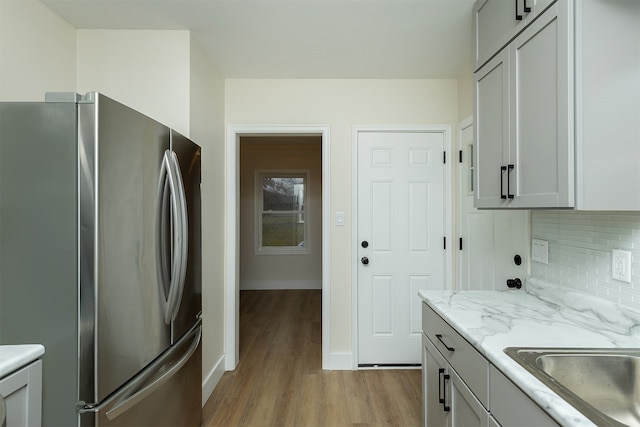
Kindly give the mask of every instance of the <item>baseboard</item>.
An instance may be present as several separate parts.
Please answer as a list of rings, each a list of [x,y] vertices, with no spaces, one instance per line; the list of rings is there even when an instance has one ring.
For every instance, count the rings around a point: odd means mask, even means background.
[[[204,406],[223,375],[225,371],[224,364],[225,357],[226,356],[222,355],[211,371],[207,375],[203,381],[202,388],[202,408]]]
[[[240,290],[276,290],[299,289],[322,289],[322,279],[318,280],[246,280],[240,281],[239,286]]]
[[[352,353],[330,353],[328,359],[323,361],[323,370],[354,370]]]

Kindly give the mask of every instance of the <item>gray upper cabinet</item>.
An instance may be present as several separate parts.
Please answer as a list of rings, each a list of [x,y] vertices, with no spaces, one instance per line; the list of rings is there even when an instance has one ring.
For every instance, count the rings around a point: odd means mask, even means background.
[[[507,44],[499,48],[475,73],[475,150],[477,154],[475,207],[482,208],[573,208],[588,210],[640,210],[640,92],[640,2],[623,0],[597,0],[583,1],[560,0],[534,3],[543,12],[515,28],[516,33]],[[476,5],[476,23],[480,12],[500,9],[490,4],[492,0],[479,0]],[[482,43],[488,43],[479,31],[476,42],[476,51]],[[515,5],[515,1],[493,0],[497,3]],[[501,23],[504,15],[496,14],[496,22]],[[487,15],[482,21],[491,22]]]
[[[510,108],[509,91],[509,61],[508,52],[505,48],[496,56],[491,59],[475,76],[475,135],[474,139],[476,158],[475,170],[481,167],[481,173],[477,174],[474,196],[475,207],[508,207],[508,199],[501,199],[505,194],[505,171],[501,168],[510,162],[510,151],[511,147],[509,133]]]
[[[512,145],[516,145],[515,169],[507,171],[512,175],[509,195],[517,194],[512,201],[512,207],[574,207],[574,150],[568,127],[572,117],[572,106],[569,102],[572,93],[569,75],[574,70],[569,58],[570,29],[568,25],[567,10],[563,5],[555,4],[520,34],[510,46],[511,72],[510,91],[512,104],[511,137]]]
[[[515,37],[517,33],[530,23],[555,0],[480,0],[475,4],[473,17],[476,42],[475,47],[475,69],[477,70],[511,40]]]
[[[537,20],[532,23],[476,73],[476,128],[477,177],[476,208],[491,208],[573,207],[573,146],[570,142],[568,125],[573,110],[568,101],[571,96],[569,74],[572,69],[568,54],[569,41],[568,20],[562,15],[568,11],[555,4]]]
[[[576,32],[575,51],[575,105],[576,177],[576,207],[585,210],[640,210],[640,0],[575,0]]]

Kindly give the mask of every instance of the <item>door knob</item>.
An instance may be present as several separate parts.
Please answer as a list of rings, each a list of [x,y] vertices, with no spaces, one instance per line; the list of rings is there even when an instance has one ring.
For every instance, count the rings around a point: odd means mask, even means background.
[[[363,248],[367,248],[369,244],[368,245],[368,241],[364,240],[366,241],[362,241],[361,245]]]
[[[361,260],[362,264],[367,265],[369,262],[368,258],[366,257],[362,257]]]

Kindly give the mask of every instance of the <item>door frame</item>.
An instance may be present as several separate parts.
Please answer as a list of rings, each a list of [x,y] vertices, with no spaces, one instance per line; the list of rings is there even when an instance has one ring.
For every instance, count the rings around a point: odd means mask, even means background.
[[[317,135],[321,136],[322,156],[322,369],[332,369],[330,359],[330,334],[331,330],[330,315],[330,203],[330,127],[326,125],[228,125],[226,129],[225,218],[225,364],[225,370],[232,371],[237,366],[239,359],[239,243],[240,223],[239,219],[240,163],[240,137],[245,136],[276,136]]]
[[[391,125],[387,126],[367,125],[352,126],[352,192],[354,199],[352,207],[352,253],[357,255],[358,251],[358,138],[359,132],[415,132],[442,133],[444,138],[444,149],[447,161],[444,166],[444,196],[445,200],[444,207],[445,234],[448,238],[447,250],[445,252],[445,264],[444,269],[445,289],[452,289],[453,267],[453,257],[454,239],[453,228],[454,222],[452,216],[453,209],[452,184],[453,180],[452,171],[453,158],[452,153],[452,125]],[[358,257],[354,255],[351,263],[352,275],[352,370],[362,369],[358,366],[359,357],[358,312]]]
[[[456,170],[456,187],[455,191],[457,211],[456,212],[456,223],[455,227],[456,231],[456,237],[464,239],[468,239],[468,235],[463,235],[462,230],[463,221],[467,218],[462,218],[461,199],[467,196],[462,188],[463,182],[462,178],[464,171],[459,161]],[[469,116],[457,124],[456,148],[459,152],[462,151],[462,156],[467,156],[467,152],[462,142],[462,134],[465,129],[474,126],[473,116]],[[459,253],[454,259],[455,277],[453,286],[457,290],[461,290],[463,265],[462,263],[463,253]],[[475,175],[473,179],[475,187],[478,184]],[[475,132],[472,137],[475,138]]]

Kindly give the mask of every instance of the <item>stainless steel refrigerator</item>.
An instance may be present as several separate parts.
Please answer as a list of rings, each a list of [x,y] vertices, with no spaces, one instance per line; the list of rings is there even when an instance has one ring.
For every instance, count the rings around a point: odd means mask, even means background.
[[[43,359],[43,426],[197,426],[201,421],[201,286],[200,147],[170,128],[97,92],[81,95],[70,93],[47,93],[45,102],[0,103],[0,344],[41,343],[46,347]]]

